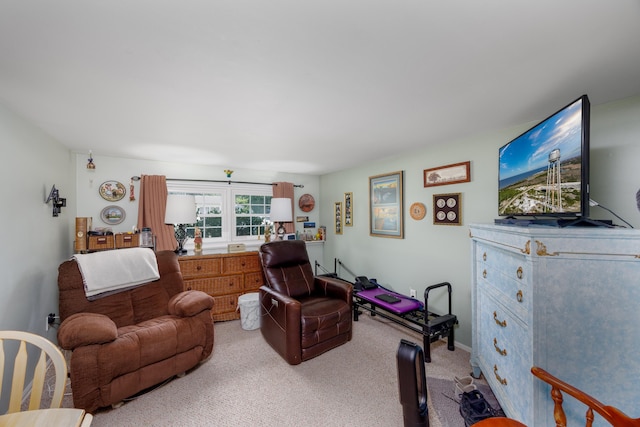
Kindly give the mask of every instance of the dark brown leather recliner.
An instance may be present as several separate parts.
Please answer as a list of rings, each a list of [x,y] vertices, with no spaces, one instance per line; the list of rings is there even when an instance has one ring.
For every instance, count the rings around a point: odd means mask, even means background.
[[[262,244],[259,252],[266,282],[260,289],[261,331],[266,341],[292,366],[319,355],[324,352],[350,341],[352,336],[352,285],[340,279],[320,276],[314,276],[304,241],[293,240],[291,241],[278,241]]]

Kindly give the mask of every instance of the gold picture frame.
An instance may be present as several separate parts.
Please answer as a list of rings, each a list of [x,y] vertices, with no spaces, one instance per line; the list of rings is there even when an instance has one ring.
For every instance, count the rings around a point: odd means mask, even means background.
[[[343,217],[342,202],[335,202],[334,207],[334,216],[335,230],[335,234],[339,235],[343,234]]]
[[[344,192],[344,226],[349,227],[353,226],[353,192]]]

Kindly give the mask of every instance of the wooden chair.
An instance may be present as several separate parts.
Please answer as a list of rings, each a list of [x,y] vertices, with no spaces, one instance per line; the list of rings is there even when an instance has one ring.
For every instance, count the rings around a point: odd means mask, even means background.
[[[567,427],[566,415],[562,406],[563,400],[563,392],[582,402],[587,408],[585,415],[586,423],[586,427],[591,427],[594,420],[594,411],[610,424],[615,427],[640,427],[640,418],[633,419],[614,407],[605,405],[596,399],[552,375],[541,368],[537,367],[531,367],[532,374],[541,380],[551,385],[551,396],[554,403],[554,419],[556,423],[556,427]],[[473,425],[475,427],[527,427],[518,421],[506,418],[489,418]]]
[[[12,362],[6,357],[18,351],[13,361],[13,369],[7,372],[13,372],[10,393],[10,399],[7,414],[21,411],[24,388],[26,378],[32,378],[29,400],[28,410],[40,409],[43,402],[42,396],[45,385],[45,380],[47,368],[47,357],[51,360],[55,373],[55,380],[53,393],[48,408],[60,408],[64,394],[67,377],[67,370],[65,358],[59,349],[48,340],[40,336],[28,332],[0,330],[0,387],[3,384],[3,376],[5,365]],[[38,363],[27,363],[30,358],[36,358]],[[0,388],[0,397],[5,390]],[[31,357],[27,354],[31,352]]]
[[[534,376],[551,385],[551,396],[554,402],[554,417],[557,427],[562,427],[566,426],[566,417],[562,405],[563,400],[562,391],[578,400],[587,406],[587,410],[585,415],[587,427],[591,427],[594,419],[594,411],[603,417],[607,422],[616,427],[640,427],[640,418],[636,419],[631,418],[616,408],[611,406],[606,406],[599,401],[576,388],[555,377],[539,367],[534,367],[530,370]]]

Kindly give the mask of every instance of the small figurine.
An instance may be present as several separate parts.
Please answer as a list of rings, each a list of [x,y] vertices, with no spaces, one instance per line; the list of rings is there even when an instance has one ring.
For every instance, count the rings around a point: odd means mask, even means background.
[[[197,226],[195,229],[194,247],[194,251],[196,255],[198,255],[202,253],[202,242],[201,231]]]

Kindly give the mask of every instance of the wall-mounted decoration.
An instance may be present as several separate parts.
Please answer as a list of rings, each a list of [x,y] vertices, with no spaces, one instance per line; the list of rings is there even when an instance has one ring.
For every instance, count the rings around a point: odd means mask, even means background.
[[[61,198],[59,195],[59,190],[53,185],[47,199],[45,200],[45,204],[52,200],[52,216],[57,217],[61,211],[61,207],[66,207],[66,198]]]
[[[307,213],[313,210],[315,205],[315,200],[312,195],[308,194],[305,194],[300,197],[298,202],[299,206],[299,207],[303,212],[307,212]]]
[[[335,234],[342,234],[342,226],[343,222],[342,215],[342,202],[335,202],[334,207],[334,216],[335,230]]]
[[[101,212],[100,216],[102,221],[107,224],[112,225],[116,225],[122,223],[124,220],[126,215],[124,210],[120,207],[115,205],[111,205],[104,208]]]
[[[88,164],[87,162],[86,168],[90,170],[95,170],[95,164],[93,163],[92,152],[90,149],[89,153]]]
[[[426,208],[424,204],[419,202],[416,202],[411,205],[409,210],[411,218],[415,220],[421,220],[425,217],[426,213]]]
[[[304,222],[309,221],[309,217],[307,216],[296,216],[296,222]]]
[[[435,225],[462,225],[461,204],[461,193],[452,193],[450,194],[441,194],[433,195],[433,204],[434,202],[433,210],[434,214],[433,219]]]
[[[345,226],[353,226],[353,192],[346,192],[344,195],[344,214],[345,218],[344,223]]]
[[[398,171],[393,173],[369,177],[370,207],[370,235],[382,237],[403,238],[403,171]]]
[[[424,187],[428,187],[458,183],[469,182],[470,180],[470,161],[453,164],[424,170]]]
[[[126,192],[125,186],[121,183],[117,181],[106,181],[100,185],[99,189],[99,193],[102,198],[110,202],[113,202],[121,200],[125,196]]]

